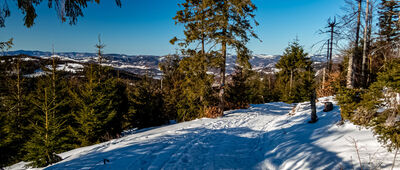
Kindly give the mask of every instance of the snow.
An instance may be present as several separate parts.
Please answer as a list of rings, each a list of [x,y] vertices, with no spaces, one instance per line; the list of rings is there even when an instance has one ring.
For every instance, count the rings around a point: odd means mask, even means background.
[[[38,59],[27,57],[23,58],[20,59],[23,61],[37,61]]]
[[[32,78],[36,77],[40,77],[46,75],[46,74],[42,69],[38,69],[33,72],[35,73],[24,75],[24,77]]]
[[[261,54],[257,54],[253,56],[256,57],[266,59],[279,60],[280,56],[278,55],[273,55]]]
[[[84,67],[82,64],[74,63],[69,63],[67,64],[61,64],[57,65],[57,66],[56,70],[59,71],[63,71],[75,73],[79,71],[82,71]],[[50,69],[51,67],[50,65],[50,67],[48,66]]]
[[[225,112],[224,117],[215,119],[202,119],[160,127],[130,131],[127,136],[107,142],[74,150],[59,154],[64,160],[45,169],[280,169],[355,169],[360,168],[356,151],[353,141],[356,141],[364,170],[380,165],[382,169],[390,169],[394,154],[389,152],[379,144],[370,130],[358,127],[348,122],[340,126],[336,124],[340,119],[340,110],[333,97],[319,99],[317,105],[319,121],[313,125],[306,122],[310,119],[310,103],[301,103],[297,106],[283,103],[273,103],[253,105],[248,109],[229,111]],[[324,101],[333,101],[335,110],[326,113],[322,111]],[[21,162],[7,169],[23,169],[26,163]],[[289,113],[296,106],[294,114],[289,115]],[[110,161],[104,165],[105,159]],[[400,168],[399,164],[395,168]]]

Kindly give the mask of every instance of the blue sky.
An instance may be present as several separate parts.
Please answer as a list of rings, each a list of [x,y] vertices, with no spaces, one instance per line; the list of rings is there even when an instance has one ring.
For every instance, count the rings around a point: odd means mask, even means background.
[[[183,29],[181,25],[175,25],[173,18],[179,8],[177,4],[182,0],[122,0],[122,8],[118,8],[112,0],[102,0],[100,5],[91,4],[84,11],[84,17],[78,19],[78,24],[72,26],[59,20],[54,9],[47,8],[47,0],[38,7],[36,23],[32,28],[23,27],[23,16],[20,11],[16,9],[15,1],[8,1],[12,14],[6,21],[6,28],[0,28],[0,41],[13,37],[15,46],[10,50],[32,50],[51,51],[53,43],[57,52],[94,52],[98,34],[102,34],[102,40],[106,44],[105,53],[118,53],[132,55],[146,54],[151,55],[164,55],[176,52],[177,47],[169,44],[169,40],[175,36],[182,36]],[[301,43],[309,53],[315,53],[316,48],[311,49],[312,45],[325,37],[318,34],[318,30],[324,27],[328,18],[340,13],[340,9],[344,4],[344,0],[253,0],[257,7],[256,20],[261,24],[254,29],[262,41],[252,40],[247,46],[256,54],[281,54],[290,41],[298,37]]]

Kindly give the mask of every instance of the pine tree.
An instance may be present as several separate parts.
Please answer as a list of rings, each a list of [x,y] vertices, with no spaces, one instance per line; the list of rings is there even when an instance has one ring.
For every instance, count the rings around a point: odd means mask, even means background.
[[[288,48],[286,48],[284,54],[275,66],[281,71],[278,74],[278,84],[277,88],[281,89],[281,100],[289,103],[298,102],[309,100],[310,88],[310,79],[309,77],[312,71],[312,65],[311,67],[312,62],[307,57],[308,54],[304,52],[304,50],[299,44],[297,40],[290,44]]]
[[[5,75],[6,85],[5,93],[1,98],[1,109],[0,118],[4,124],[2,122],[0,133],[1,131],[0,151],[1,158],[0,162],[1,166],[7,165],[11,163],[15,163],[23,157],[26,152],[22,149],[28,138],[25,136],[30,133],[27,128],[30,115],[29,114],[28,94],[26,90],[26,82],[22,75],[22,65],[21,56],[14,57],[10,57],[6,63],[12,62],[12,71]]]
[[[178,55],[170,55],[172,56],[167,56],[165,60],[161,63],[159,65],[160,70],[163,72],[163,76],[161,82],[161,89],[163,94],[164,108],[163,112],[165,113],[167,118],[170,120],[175,120],[177,117],[177,105],[180,100],[182,100],[181,82],[183,81],[184,76],[179,70],[179,64],[181,60]]]
[[[203,116],[206,109],[209,105],[207,101],[206,101],[211,90],[210,76],[206,74],[208,70],[214,64],[216,59],[213,55],[212,47],[206,51],[206,44],[210,42],[210,39],[214,34],[216,30],[214,20],[215,15],[214,6],[214,1],[204,0],[187,0],[181,4],[183,10],[178,11],[176,17],[175,16],[176,23],[184,24],[185,28],[184,32],[185,38],[180,41],[179,45],[182,47],[187,48],[192,44],[199,43],[202,49],[186,49],[182,50],[182,54],[189,56],[189,57],[183,59],[179,64],[179,72],[185,77],[182,77],[182,85],[179,85],[182,92],[179,98],[177,111],[178,111],[178,120],[181,121],[189,120]],[[179,39],[175,38],[170,42],[174,43]],[[193,83],[197,83],[197,88],[192,87]]]
[[[109,100],[109,96],[115,93],[116,88],[109,91],[103,90],[107,84],[99,83],[96,71],[94,70],[94,66],[91,64],[86,70],[86,80],[83,84],[78,86],[75,90],[71,90],[70,94],[72,98],[74,107],[72,114],[74,118],[76,125],[70,127],[72,134],[78,142],[78,146],[86,146],[104,141],[109,129],[106,129],[106,125],[110,123],[116,116],[118,114],[113,100]]]
[[[62,94],[67,94],[66,89],[66,81],[60,79],[56,70],[57,66],[54,57],[52,61],[53,62],[51,71],[45,69],[47,76],[40,79],[37,84],[36,91],[32,93],[31,102],[33,106],[31,111],[33,116],[31,119],[31,124],[29,128],[33,129],[32,136],[29,141],[25,146],[28,153],[25,157],[26,160],[33,161],[31,165],[38,167],[43,167],[61,160],[61,157],[55,154],[66,150],[65,146],[67,139],[65,135],[67,131],[66,124],[68,113],[65,113],[64,109],[68,103],[68,98]]]
[[[263,95],[263,91],[264,87],[260,77],[258,73],[257,73],[251,69],[251,65],[249,61],[250,59],[250,54],[248,50],[239,52],[240,57],[236,60],[237,65],[235,68],[235,72],[232,76],[232,83],[227,86],[227,93],[226,91],[227,102],[231,104],[233,108],[247,108],[251,104],[258,104],[264,102]]]
[[[226,101],[228,102],[231,109],[241,109],[249,107],[250,101],[250,88],[247,82],[246,82],[249,78],[249,70],[246,70],[241,67],[237,66],[235,69],[235,72],[232,76],[232,83],[229,84],[226,93]]]
[[[110,140],[119,137],[121,133],[124,129],[125,118],[129,108],[129,103],[127,93],[127,89],[126,84],[119,79],[114,77],[107,76],[110,68],[102,68],[101,71],[103,72],[102,79],[103,82],[99,83],[100,88],[99,92],[105,95],[104,100],[107,102],[102,103],[99,107],[104,107],[105,115],[107,111],[112,114],[107,115],[107,119],[103,120],[105,125],[101,128],[104,130],[104,134],[101,136],[101,140]]]
[[[214,80],[213,76],[206,73],[204,69],[208,63],[203,62],[201,54],[196,53],[192,53],[192,57],[183,58],[179,65],[179,72],[184,75],[184,77],[180,84],[181,92],[182,90],[181,99],[177,104],[178,110],[178,121],[187,121],[195,119],[201,117],[203,117],[207,107],[213,106],[211,102],[212,98],[212,84]]]
[[[379,35],[378,45],[381,50],[380,51],[383,55],[384,56],[385,64],[389,63],[389,62],[397,53],[398,52],[394,53],[393,49],[395,49],[396,44],[400,39],[400,32],[399,21],[400,5],[398,1],[390,0],[381,0],[379,9],[378,14],[379,12],[379,26],[380,28],[378,33]]]
[[[145,76],[142,80],[140,80],[133,86],[128,87],[128,95],[129,103],[128,121],[130,125],[129,128],[144,128],[148,127],[157,126],[164,124],[168,121],[163,113],[163,101],[161,95],[161,90],[157,87],[161,87],[156,81],[149,77]]]
[[[196,41],[201,41],[201,52],[203,61],[208,61],[210,57],[204,57],[209,55],[205,51],[205,43],[210,42],[221,45],[221,50],[216,55],[215,66],[220,69],[221,79],[219,91],[219,104],[220,110],[224,110],[224,97],[226,65],[227,49],[231,47],[235,48],[238,53],[238,58],[248,56],[239,54],[248,52],[248,50],[245,46],[251,37],[257,38],[257,35],[253,32],[253,28],[251,22],[254,18],[255,5],[249,0],[244,1],[240,0],[218,0],[214,1],[204,0],[187,0],[182,5],[185,9],[178,12],[175,18],[177,22],[185,24],[185,33],[186,37],[182,44],[182,45],[186,46]],[[207,65],[202,69],[207,71]],[[171,42],[174,42],[178,39],[174,38]],[[259,23],[254,22],[256,26]],[[197,55],[197,50],[194,50]],[[215,47],[214,44],[211,48]]]
[[[225,78],[226,72],[226,64],[227,50],[229,46],[235,48],[238,54],[238,60],[242,60],[241,57],[248,57],[248,55],[240,55],[248,52],[247,46],[245,46],[250,39],[250,37],[258,38],[258,36],[254,33],[253,28],[251,21],[254,21],[255,26],[259,24],[254,20],[256,7],[251,0],[216,0],[214,5],[215,7],[213,10],[215,11],[216,15],[214,20],[216,32],[212,36],[216,43],[220,43],[221,47],[220,54],[220,58],[221,58],[219,67],[221,71],[220,75],[221,79],[219,96],[220,100],[220,106],[221,110],[224,110],[224,101],[225,103],[224,95],[224,91],[226,82]]]
[[[277,78],[275,74],[267,74],[262,76],[262,83],[264,87],[262,90],[263,90],[262,94],[264,102],[275,102],[279,101],[280,97],[279,92],[275,86],[277,85],[276,78]]]

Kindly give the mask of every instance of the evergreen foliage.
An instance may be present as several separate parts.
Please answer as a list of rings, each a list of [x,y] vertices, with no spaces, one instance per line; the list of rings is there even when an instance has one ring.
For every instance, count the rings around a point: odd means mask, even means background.
[[[33,132],[29,142],[26,143],[25,148],[28,152],[24,159],[34,162],[30,163],[35,167],[43,167],[61,160],[61,158],[55,154],[65,150],[69,146],[66,146],[68,138],[65,135],[67,130],[66,123],[68,112],[66,113],[64,109],[68,103],[68,97],[62,96],[63,94],[67,94],[67,83],[59,79],[56,69],[56,66],[53,58],[53,63],[51,73],[48,69],[46,77],[40,79],[37,84],[36,91],[32,93],[31,102],[34,107],[31,108],[32,116],[31,123],[29,127]]]
[[[174,120],[177,116],[177,106],[178,102],[183,99],[181,99],[182,97],[181,84],[180,84],[183,80],[184,76],[179,70],[179,64],[181,60],[180,59],[178,55],[170,55],[172,56],[167,56],[165,60],[161,63],[159,65],[160,70],[163,72],[163,77],[161,81],[161,85],[163,96],[164,106],[164,110],[163,110],[166,116],[169,120]]]
[[[78,146],[85,146],[100,142],[105,140],[105,138],[109,135],[113,136],[112,131],[116,131],[113,129],[106,129],[107,126],[116,119],[118,119],[118,114],[117,109],[118,105],[114,105],[116,101],[113,100],[114,95],[117,93],[117,89],[105,88],[106,87],[110,87],[109,85],[116,82],[114,81],[110,81],[100,82],[98,79],[97,74],[92,64],[86,70],[86,76],[87,80],[83,84],[78,86],[75,90],[71,90],[70,94],[74,103],[74,107],[72,111],[72,114],[75,120],[75,125],[71,126],[70,127],[71,132],[78,142]]]
[[[213,100],[212,91],[213,93],[212,84],[215,81],[212,75],[207,74],[208,63],[204,59],[201,54],[196,53],[192,53],[192,56],[183,58],[179,65],[179,72],[185,75],[180,83],[181,95],[181,100],[178,101],[177,106],[177,121],[187,121],[202,117],[204,117],[204,113],[206,108],[212,105],[211,101]]]
[[[232,76],[232,82],[228,86],[226,94],[226,100],[230,109],[240,109],[249,107],[249,104],[255,104],[264,103],[264,85],[258,73],[248,69],[244,69],[243,67],[237,66],[235,72]]]
[[[381,0],[380,4],[379,5],[379,28],[380,26],[379,35],[380,35],[382,40],[387,43],[392,43],[398,41],[400,37],[400,26],[398,22],[400,9],[400,5],[398,1],[392,0]]]
[[[214,63],[213,65],[220,69],[221,80],[219,90],[219,104],[220,110],[224,110],[224,93],[226,81],[225,82],[227,47],[233,47],[238,53],[238,60],[241,61],[243,57],[250,57],[247,55],[249,51],[245,45],[249,41],[250,37],[257,37],[253,30],[252,22],[254,19],[254,12],[256,9],[255,5],[249,0],[244,1],[234,0],[218,0],[214,1],[202,0],[187,0],[181,4],[183,10],[177,12],[175,19],[177,23],[182,23],[185,27],[185,39],[179,44],[187,48],[190,43],[201,42],[201,51],[200,53],[204,59],[209,60],[208,53],[206,53],[205,47],[206,43],[213,43],[222,45],[219,53],[216,52]],[[179,39],[173,38],[170,43],[174,43]],[[210,50],[211,51],[215,45],[213,45]],[[254,21],[255,25],[259,24]],[[192,54],[194,52],[188,52]]]
[[[249,89],[250,89],[249,85],[247,81],[250,75],[249,74],[249,70],[246,70],[239,66],[237,66],[235,72],[232,76],[232,83],[228,86],[226,94],[226,100],[229,104],[230,108],[237,109],[248,108],[250,103],[250,96],[251,94]]]
[[[399,60],[395,60],[388,64],[386,70],[378,74],[377,81],[372,84],[367,90],[349,89],[343,89],[339,91],[337,98],[341,107],[342,118],[349,120],[359,125],[370,127],[373,129],[378,138],[389,150],[398,149],[400,145],[400,133],[398,117],[400,116],[399,108],[400,102],[396,95],[400,93],[400,64]],[[379,111],[384,107],[384,111]]]
[[[263,83],[264,88],[262,92],[263,99],[264,103],[272,102],[276,102],[279,101],[280,97],[280,93],[278,88],[276,88],[277,83],[276,82],[276,78],[277,78],[275,74],[267,74],[261,76],[262,80],[262,85]]]
[[[280,90],[281,96],[281,100],[285,102],[294,103],[309,100],[309,96],[310,92],[314,87],[312,86],[314,77],[310,59],[306,57],[308,54],[304,52],[303,46],[302,48],[296,40],[290,44],[285,50],[284,54],[275,66],[280,69],[277,80],[278,85],[277,86]]]
[[[161,97],[163,95],[159,89],[160,85],[149,77],[145,76],[141,81],[137,82],[134,86],[131,86],[127,89],[129,90],[128,95],[129,103],[128,121],[130,125],[129,128],[144,128],[154,126],[158,126],[166,123],[167,121],[166,117],[163,113],[163,101]]]
[[[1,97],[1,108],[0,119],[2,122],[0,132],[1,137],[0,144],[1,157],[0,163],[0,167],[11,163],[16,163],[16,161],[21,160],[26,152],[22,148],[29,138],[26,138],[25,134],[29,134],[30,130],[26,127],[29,125],[29,121],[30,116],[29,111],[29,107],[28,89],[25,88],[26,82],[22,75],[21,71],[22,63],[19,55],[17,58],[8,60],[6,61],[14,61],[11,68],[13,70],[7,74],[6,69],[5,71],[4,85],[6,89]]]
[[[370,88],[368,95],[363,96],[363,100],[360,104],[359,108],[364,108],[364,110],[369,111],[363,117],[370,118],[363,122],[365,126],[368,125],[373,127],[377,135],[379,140],[389,148],[389,150],[398,149],[400,146],[400,122],[398,119],[400,116],[400,102],[398,96],[400,92],[400,60],[396,59],[393,63],[389,64],[387,70],[383,72],[378,75],[378,81],[373,84]],[[378,109],[383,107],[388,108],[383,112],[379,114]]]

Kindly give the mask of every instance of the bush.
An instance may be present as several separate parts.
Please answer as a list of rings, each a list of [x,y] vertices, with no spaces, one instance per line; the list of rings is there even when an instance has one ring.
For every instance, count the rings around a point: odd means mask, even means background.
[[[362,90],[356,89],[351,89],[343,87],[339,89],[338,94],[336,97],[336,98],[341,109],[341,114],[342,120],[351,120],[357,107],[359,103],[362,99],[361,96],[363,92]]]

